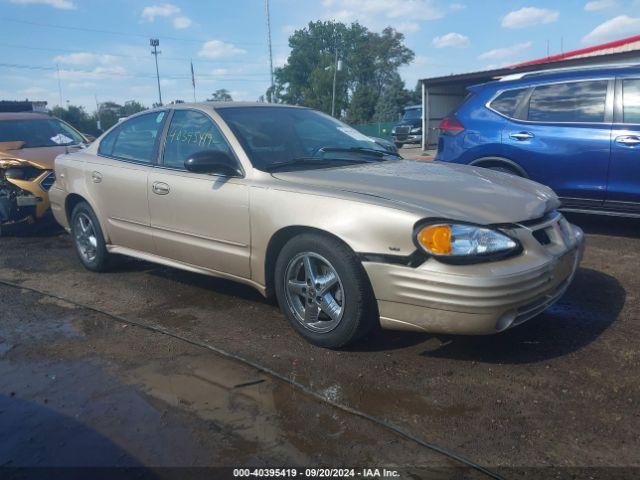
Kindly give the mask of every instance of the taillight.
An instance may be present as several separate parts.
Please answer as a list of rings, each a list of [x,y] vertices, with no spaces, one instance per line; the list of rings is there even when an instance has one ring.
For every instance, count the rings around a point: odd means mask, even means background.
[[[440,123],[438,127],[441,133],[449,135],[456,135],[465,130],[465,128],[455,116],[451,115],[444,118]]]

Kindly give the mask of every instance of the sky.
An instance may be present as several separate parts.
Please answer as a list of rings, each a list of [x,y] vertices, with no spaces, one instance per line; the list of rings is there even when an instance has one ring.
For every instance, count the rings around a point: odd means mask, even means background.
[[[235,100],[257,100],[270,84],[265,0],[0,0],[0,99],[46,100],[50,107],[60,104],[82,105],[89,111],[95,110],[97,102],[137,100],[150,107],[158,98],[154,60],[148,40],[157,37],[160,41],[158,58],[163,101],[193,100],[190,65],[193,61],[196,78],[196,99],[200,102],[218,88],[228,89]],[[400,72],[410,89],[421,78],[493,68],[591,45],[640,34],[640,0],[483,0],[270,0],[271,24],[274,66],[284,65],[289,51],[287,38],[295,30],[317,20],[357,21],[377,32],[390,25],[405,34],[407,46],[415,52],[415,60]]]

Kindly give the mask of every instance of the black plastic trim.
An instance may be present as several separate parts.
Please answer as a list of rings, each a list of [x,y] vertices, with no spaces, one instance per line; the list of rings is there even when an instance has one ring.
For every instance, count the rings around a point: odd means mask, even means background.
[[[392,264],[407,266],[413,268],[415,268],[423,264],[429,257],[427,253],[421,250],[418,250],[407,256],[389,254],[367,253],[358,253],[360,260],[364,262],[370,262]]]

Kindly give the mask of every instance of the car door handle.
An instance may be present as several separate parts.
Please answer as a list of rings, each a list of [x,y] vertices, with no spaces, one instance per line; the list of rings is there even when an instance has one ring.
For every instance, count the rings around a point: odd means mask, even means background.
[[[92,182],[95,183],[101,183],[103,177],[101,173],[96,171],[93,171],[91,175]]]
[[[635,136],[631,135],[633,136],[620,136],[615,139],[616,142],[623,145],[628,146],[633,146],[640,145],[640,136]]]
[[[524,132],[520,132],[512,133],[508,136],[512,139],[520,141],[527,140],[533,138],[534,136],[532,133],[523,131]]]
[[[152,186],[152,190],[155,194],[160,195],[166,195],[170,193],[170,189],[169,185],[163,182],[154,182]]]

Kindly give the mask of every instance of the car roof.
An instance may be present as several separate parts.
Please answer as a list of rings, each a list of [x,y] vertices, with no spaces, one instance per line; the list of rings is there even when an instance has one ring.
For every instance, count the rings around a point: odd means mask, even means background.
[[[220,110],[230,108],[254,108],[258,107],[260,108],[264,107],[289,108],[308,108],[300,106],[261,102],[242,102],[232,101],[230,102],[207,102],[185,103],[166,105],[160,108],[173,108],[177,109],[186,108],[198,108]]]
[[[37,119],[50,119],[55,118],[47,113],[37,112],[0,112],[0,121],[14,120]]]
[[[506,89],[516,87],[533,85],[558,81],[589,79],[608,77],[623,74],[640,74],[640,65],[602,65],[580,68],[542,70],[517,74],[481,84],[469,87],[470,91],[492,87],[499,89]]]

